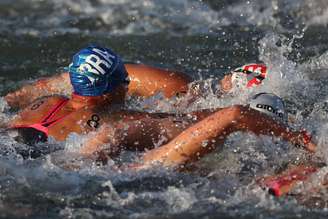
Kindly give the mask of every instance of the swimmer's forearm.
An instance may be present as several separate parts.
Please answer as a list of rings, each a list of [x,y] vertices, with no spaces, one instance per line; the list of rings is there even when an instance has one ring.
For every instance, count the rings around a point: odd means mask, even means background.
[[[163,146],[150,151],[146,153],[143,158],[143,167],[146,168],[157,162],[165,166],[176,166],[184,163],[189,160],[196,158],[200,158],[203,154],[207,153],[213,150],[216,142],[220,141],[224,141],[227,136],[233,132],[240,131],[250,131],[258,135],[262,134],[265,135],[281,137],[286,140],[294,144],[298,144],[304,139],[300,137],[300,132],[294,132],[289,130],[286,126],[275,121],[269,117],[247,107],[239,106],[234,106],[220,110],[214,113],[187,129],[170,142]],[[315,145],[310,145],[305,148],[311,151],[315,151]]]
[[[305,149],[311,152],[314,152],[316,148],[316,145],[304,136],[304,131],[294,131],[285,125],[274,120],[270,117],[259,112],[251,109],[247,107],[243,107],[241,114],[237,119],[234,127],[235,131],[250,131],[258,135],[264,135],[280,137],[289,142],[295,145],[303,145]]]
[[[24,85],[24,86],[16,91],[10,93],[5,96],[5,100],[6,100],[9,106],[16,108],[22,108],[26,106],[39,97],[56,94],[67,94],[71,92],[71,88],[69,80],[69,76],[68,73],[62,73],[62,74],[54,76],[47,78],[41,79],[31,84]]]
[[[187,91],[188,83],[192,82],[189,76],[183,73],[159,68],[141,64],[125,64],[126,69],[129,75],[130,81],[128,92],[131,95],[135,95],[144,97],[148,97],[153,95],[159,92],[163,92],[164,96],[169,98],[179,93],[183,93]]]
[[[233,120],[238,109],[235,106],[217,111],[184,131],[174,139],[165,145],[147,152],[143,157],[144,167],[146,168],[154,164],[158,163],[165,166],[171,167],[175,167],[191,160],[199,159],[203,155],[215,149],[218,142],[222,141],[232,132]]]

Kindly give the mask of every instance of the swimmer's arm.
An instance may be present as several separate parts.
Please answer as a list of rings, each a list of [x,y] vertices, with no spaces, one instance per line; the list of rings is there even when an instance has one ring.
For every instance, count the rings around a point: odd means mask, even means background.
[[[165,97],[170,98],[174,96],[183,96],[183,98],[178,102],[176,106],[182,106],[187,107],[198,99],[208,94],[208,90],[203,91],[209,86],[204,83],[211,83],[208,81],[192,81],[190,77],[183,73],[166,69],[162,69],[141,64],[125,64],[126,69],[129,73],[130,81],[128,92],[129,95],[134,95],[144,97],[149,97],[159,92],[163,93]],[[211,86],[211,88],[216,95],[220,96],[225,93],[229,92],[232,88],[231,79],[231,74],[227,74],[224,78],[219,81],[214,80],[215,86]]]
[[[14,108],[23,108],[30,104],[33,101],[38,98],[43,96],[47,96],[55,94],[70,94],[72,90],[68,73],[62,73],[48,78],[44,78],[30,84],[25,85],[21,88],[16,91],[9,93],[5,96],[5,100],[7,101],[8,105]]]
[[[175,95],[187,92],[188,85],[191,81],[190,77],[183,73],[166,69],[162,69],[141,64],[125,64],[126,69],[128,72],[130,79],[129,89],[128,94],[140,96],[145,97],[149,97],[159,92],[163,93],[165,97],[169,98]]]
[[[250,131],[260,136],[260,134],[280,137],[294,144],[304,143],[301,133],[291,131],[285,126],[276,122],[269,117],[247,107],[239,106],[234,106],[219,110],[184,131],[174,139],[167,144],[158,148],[146,152],[143,157],[143,164],[137,168],[148,168],[157,163],[170,167],[175,167],[183,164],[190,160],[198,159],[203,155],[213,151],[216,145],[215,142],[223,142],[229,134],[238,131]],[[305,147],[310,151],[315,151],[315,144],[310,143]]]
[[[264,177],[256,181],[258,182],[258,183],[261,187],[269,189],[270,193],[271,193],[276,196],[281,196],[286,194],[290,192],[295,186],[297,182],[303,182],[307,180],[311,175],[320,170],[320,167],[316,164],[306,164],[308,165],[289,166],[287,169],[280,173],[275,175],[269,176]]]
[[[228,93],[231,89],[232,88],[231,83],[227,78],[231,77],[228,75],[223,78],[223,79],[219,80],[214,78],[210,79],[194,81],[188,84],[188,89],[187,94],[178,99],[178,101],[176,104],[177,107],[181,107],[186,108],[197,101],[198,100],[202,98],[205,99],[210,95],[214,95],[218,98],[219,98],[226,93]]]
[[[305,136],[304,130],[296,131],[293,130],[287,126],[275,120],[271,117],[264,114],[248,107],[240,106],[239,107],[241,110],[237,117],[238,121],[234,127],[234,131],[250,131],[257,135],[264,135],[280,137],[285,140],[297,146],[303,146],[307,151],[311,152],[315,152],[316,148],[316,144],[312,142],[309,136]]]

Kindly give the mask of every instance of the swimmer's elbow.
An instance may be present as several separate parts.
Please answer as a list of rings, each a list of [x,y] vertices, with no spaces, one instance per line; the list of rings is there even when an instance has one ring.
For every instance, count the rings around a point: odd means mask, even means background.
[[[233,130],[237,131],[238,130],[243,130],[247,129],[250,116],[249,112],[249,108],[246,107],[241,105],[236,105],[229,107],[228,110],[230,116],[229,118],[231,122]]]
[[[240,105],[236,105],[226,108],[228,115],[230,115],[232,121],[239,121],[242,116],[244,111],[244,107]]]

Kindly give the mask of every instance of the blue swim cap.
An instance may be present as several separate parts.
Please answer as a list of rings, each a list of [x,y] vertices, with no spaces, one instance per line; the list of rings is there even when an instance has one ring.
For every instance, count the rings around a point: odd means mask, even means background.
[[[69,71],[71,83],[76,94],[84,96],[99,96],[107,93],[112,91],[119,85],[124,84],[129,84],[128,78],[128,74],[120,57],[108,48],[104,48],[95,46],[90,46],[81,50],[73,56],[73,60],[69,67]]]

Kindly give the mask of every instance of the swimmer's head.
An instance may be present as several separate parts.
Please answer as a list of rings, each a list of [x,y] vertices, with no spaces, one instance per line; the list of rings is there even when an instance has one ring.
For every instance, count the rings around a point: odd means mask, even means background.
[[[281,122],[286,123],[287,123],[288,116],[286,111],[285,108],[284,102],[281,98],[274,94],[270,93],[259,93],[252,97],[252,98],[250,102],[250,108],[251,108],[266,114]]]
[[[232,89],[236,88],[241,89],[255,87],[261,84],[262,82],[266,77],[267,71],[267,67],[263,64],[250,64],[242,66],[236,69],[231,72],[231,79]]]
[[[69,73],[71,81],[74,91],[74,93],[83,96],[99,96],[110,92],[120,85],[126,85],[129,83],[128,79],[128,75],[123,63],[120,57],[108,48],[104,48],[96,46],[90,46],[81,50],[73,56],[73,60],[69,67]]]

